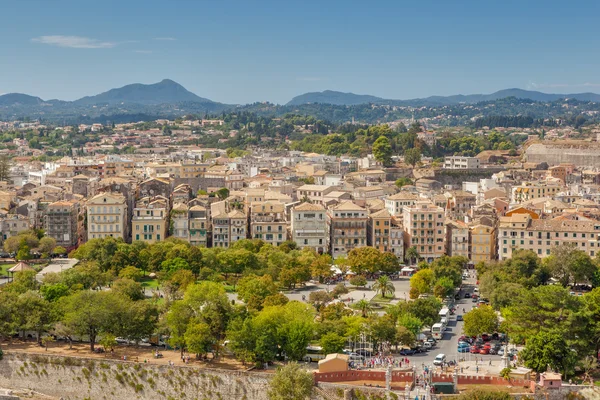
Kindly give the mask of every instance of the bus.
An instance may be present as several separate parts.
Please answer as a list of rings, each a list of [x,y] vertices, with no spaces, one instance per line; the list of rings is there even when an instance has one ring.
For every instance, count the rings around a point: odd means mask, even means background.
[[[438,314],[441,319],[446,319],[444,320],[449,321],[450,316],[450,312],[449,308],[445,307],[441,309]]]
[[[325,355],[323,354],[322,349],[320,346],[307,346],[306,350],[306,354],[303,359],[308,362],[317,362],[320,360],[325,359]]]
[[[440,323],[437,323],[433,325],[431,329],[432,336],[437,340],[442,339],[443,337],[443,333],[445,329],[444,325]]]

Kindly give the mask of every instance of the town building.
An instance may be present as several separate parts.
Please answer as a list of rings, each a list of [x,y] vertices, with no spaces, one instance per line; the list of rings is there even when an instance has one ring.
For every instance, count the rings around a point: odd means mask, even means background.
[[[446,223],[446,254],[449,256],[461,256],[468,259],[470,257],[469,244],[469,228],[467,224],[461,221],[453,221],[451,220]]]
[[[144,197],[137,202],[133,212],[132,223],[132,239],[135,241],[143,241],[150,244],[163,240],[167,237],[169,225],[169,200],[162,196],[157,196],[153,197]]]
[[[477,224],[470,227],[471,242],[470,259],[472,262],[476,264],[480,262],[489,262],[496,259],[497,255],[497,246],[496,235],[497,231],[495,227],[482,224]]]
[[[287,223],[285,209],[283,203],[272,201],[258,202],[252,203],[250,207],[250,223],[251,237],[255,239],[260,239],[272,245],[277,246],[287,240]]]
[[[127,206],[125,197],[120,194],[105,192],[97,195],[88,200],[86,206],[87,209],[88,239],[104,238],[109,237],[121,238],[127,241],[129,233],[127,215]]]
[[[291,233],[292,239],[297,245],[301,249],[308,247],[313,249],[319,253],[323,253],[328,252],[329,246],[329,237],[327,217],[327,213],[325,209],[322,205],[305,202],[292,208],[291,213]]]
[[[475,169],[480,168],[480,159],[476,157],[454,156],[446,156],[444,162],[444,169]]]
[[[402,216],[404,206],[413,206],[419,198],[417,194],[406,192],[399,192],[399,193],[389,196],[384,199],[385,203],[385,207],[392,216]]]
[[[55,239],[57,245],[69,249],[75,246],[79,243],[80,235],[79,227],[80,206],[79,202],[73,201],[58,201],[48,205],[45,212],[45,232],[47,236]]]
[[[343,256],[347,256],[350,251],[355,248],[367,246],[367,210],[357,205],[350,201],[345,201],[329,209],[328,214],[330,226],[329,230],[330,232],[331,254],[334,259]]]
[[[444,212],[443,208],[433,205],[430,201],[418,201],[414,206],[405,206],[403,210],[403,222],[405,234],[405,241],[408,247],[415,247],[420,256],[426,260],[431,261],[444,255],[445,251],[444,238],[445,240],[444,223]]]
[[[534,219],[528,214],[515,214],[509,217],[501,217],[499,221],[498,248],[498,257],[502,260],[510,258],[516,249],[524,249],[531,250],[540,257],[545,257],[551,254],[552,248],[563,244],[572,244],[578,249],[583,251],[593,258],[598,254],[600,242],[599,238],[600,232],[600,222],[593,220],[582,220],[578,218],[572,219],[561,216],[551,219]]]

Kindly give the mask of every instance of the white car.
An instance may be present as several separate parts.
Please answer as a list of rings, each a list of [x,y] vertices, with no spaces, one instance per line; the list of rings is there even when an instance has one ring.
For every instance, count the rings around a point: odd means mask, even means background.
[[[443,353],[437,355],[433,362],[434,365],[439,366],[443,365],[446,361],[446,357],[445,354],[441,354]]]

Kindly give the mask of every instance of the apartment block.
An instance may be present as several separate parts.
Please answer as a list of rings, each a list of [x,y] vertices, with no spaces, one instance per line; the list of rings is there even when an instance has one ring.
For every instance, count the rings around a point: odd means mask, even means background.
[[[299,201],[305,199],[310,201],[311,203],[323,205],[324,203],[324,197],[335,189],[335,188],[331,186],[308,184],[302,186],[297,189],[297,197]]]
[[[599,253],[600,237],[600,221],[569,219],[562,216],[551,219],[533,219],[529,214],[516,214],[509,217],[501,217],[499,222],[498,245],[498,256],[500,260],[511,258],[513,250],[520,249],[530,249],[540,257],[549,256],[553,247],[568,243],[575,245],[578,249],[584,251],[591,257],[595,257]]]
[[[524,182],[523,184],[512,187],[512,201],[515,203],[520,203],[544,197],[552,197],[563,190],[563,186],[552,183],[530,182]]]
[[[203,247],[208,247],[210,232],[210,221],[207,210],[206,208],[200,205],[195,205],[188,208],[189,235],[189,242],[193,245]]]
[[[277,246],[287,240],[287,222],[284,204],[274,201],[259,202],[252,203],[250,207],[250,220],[251,238],[260,239],[272,245]]]
[[[153,197],[144,197],[137,202],[133,212],[132,225],[132,239],[135,241],[143,241],[150,244],[163,240],[167,237],[169,224],[169,200],[162,196],[157,196]]]
[[[497,255],[497,242],[496,237],[497,231],[495,227],[482,224],[477,224],[471,227],[470,226],[471,242],[471,249],[470,260],[475,263],[482,262],[488,262],[496,259]]]
[[[125,197],[121,194],[109,193],[101,193],[88,200],[87,206],[88,239],[111,237],[120,238],[127,240],[129,231],[127,217],[127,205]]]
[[[476,157],[451,156],[449,157],[445,157],[444,164],[444,169],[473,169],[480,168],[480,160]]]
[[[345,201],[329,209],[328,213],[330,224],[330,233],[331,253],[333,258],[345,256],[353,249],[359,247],[367,246],[367,210],[355,204],[351,201]]]
[[[329,238],[327,216],[327,212],[323,206],[306,202],[292,208],[291,213],[291,232],[292,240],[296,242],[300,249],[308,247],[312,248],[319,253],[327,252],[329,247]]]
[[[461,221],[446,221],[446,254],[449,256],[461,256],[469,258],[470,254],[469,247],[469,228],[467,224]]]
[[[443,208],[433,205],[430,201],[419,201],[413,206],[405,206],[403,210],[403,222],[405,234],[405,241],[408,247],[415,247],[420,256],[429,261],[442,256],[445,252],[445,247],[444,242],[445,238],[444,219],[444,212]]]
[[[49,204],[45,213],[45,229],[46,235],[56,240],[57,246],[61,246],[67,249],[71,248],[77,245],[79,241],[79,236],[78,221],[80,213],[80,205],[78,202],[60,201]]]
[[[406,192],[400,192],[384,199],[385,205],[386,208],[391,215],[397,217],[402,216],[404,206],[413,206],[419,198],[417,194]]]

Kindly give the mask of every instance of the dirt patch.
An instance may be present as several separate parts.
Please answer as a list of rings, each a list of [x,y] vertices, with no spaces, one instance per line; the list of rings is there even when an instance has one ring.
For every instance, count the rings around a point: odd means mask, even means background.
[[[530,390],[524,387],[520,386],[491,385],[480,384],[470,384],[466,385],[458,385],[458,389],[460,393],[479,390],[484,391],[499,391],[509,393],[530,393]]]
[[[194,355],[185,353],[189,358],[189,362],[185,363],[181,358],[181,352],[178,350],[159,350],[162,358],[155,358],[156,347],[146,346],[124,345],[119,345],[114,348],[114,352],[98,353],[91,352],[88,343],[73,343],[72,348],[69,348],[69,344],[61,341],[50,344],[47,350],[34,342],[28,341],[13,341],[12,343],[6,342],[2,342],[2,348],[8,351],[32,354],[51,355],[69,357],[80,357],[98,359],[118,360],[135,363],[146,363],[158,365],[167,365],[171,362],[175,365],[184,365],[202,368],[216,368],[230,370],[247,370],[249,366],[242,363],[230,356],[222,356],[216,360],[196,360]]]

